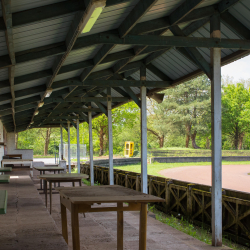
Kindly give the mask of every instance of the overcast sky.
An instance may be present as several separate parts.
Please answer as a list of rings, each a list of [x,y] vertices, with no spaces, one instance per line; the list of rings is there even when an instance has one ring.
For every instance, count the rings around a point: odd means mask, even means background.
[[[227,75],[231,77],[234,77],[234,81],[238,81],[240,79],[246,79],[244,80],[250,79],[250,56],[248,56],[246,57],[241,59],[225,66],[223,67],[222,68],[222,76],[226,76]]]

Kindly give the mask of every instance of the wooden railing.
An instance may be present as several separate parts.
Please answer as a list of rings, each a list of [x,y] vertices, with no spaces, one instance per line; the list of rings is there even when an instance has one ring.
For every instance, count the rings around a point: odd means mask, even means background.
[[[175,180],[149,175],[148,178],[148,193],[165,199],[165,203],[154,204],[157,209],[167,214],[171,214],[179,218],[183,217],[185,219],[197,225],[207,228],[211,228],[211,187],[209,186]],[[222,190],[223,198],[222,204],[223,206],[223,235],[238,243],[248,246],[250,246],[250,194],[232,190]],[[139,191],[141,190],[141,176],[137,173],[114,169],[114,176],[115,184],[123,186]],[[103,185],[108,185],[108,167],[94,166],[94,175],[95,181]],[[89,165],[87,164],[81,166],[81,172],[89,175]]]

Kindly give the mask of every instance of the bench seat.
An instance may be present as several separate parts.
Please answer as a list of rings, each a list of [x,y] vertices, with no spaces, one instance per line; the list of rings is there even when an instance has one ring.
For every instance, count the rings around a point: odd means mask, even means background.
[[[7,199],[8,197],[7,190],[0,190],[0,214],[6,214],[7,208]]]
[[[10,181],[10,175],[0,175],[0,184],[3,183],[9,183]]]
[[[0,167],[0,172],[11,172],[12,171],[12,167],[2,167],[1,169]]]

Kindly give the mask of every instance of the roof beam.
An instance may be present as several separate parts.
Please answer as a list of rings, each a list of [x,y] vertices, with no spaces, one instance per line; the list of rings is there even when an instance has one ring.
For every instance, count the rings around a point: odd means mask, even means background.
[[[118,29],[121,38],[124,38],[137,23],[143,16],[146,12],[147,13],[158,0],[142,0],[137,3],[137,4],[129,14],[123,22]]]
[[[130,87],[123,87],[127,93],[131,98],[138,106],[139,107],[141,108],[141,102],[131,89]]]
[[[172,82],[173,81],[150,81],[122,80],[87,80],[83,82],[79,81],[81,80],[74,79],[70,79],[68,80],[63,80],[64,83],[69,86],[81,86],[106,87],[139,87],[143,86],[150,87],[162,86],[167,87],[171,86]]]
[[[161,71],[156,67],[152,64],[148,64],[147,66],[146,64],[146,68],[149,70],[162,80],[165,81],[172,81],[172,79],[170,78]]]
[[[231,7],[232,7],[240,1],[241,0],[222,0],[218,5],[218,11],[221,13],[225,12],[227,10]]]
[[[83,102],[103,102],[107,101],[107,97],[87,97],[71,98],[69,97],[64,99],[62,98],[54,98],[53,97],[52,102]],[[112,101],[117,102],[123,102],[128,100],[128,98],[126,97],[112,97]],[[47,103],[46,100],[45,98],[45,103]],[[50,101],[51,103],[51,100]]]
[[[96,0],[95,2],[91,1],[90,0],[88,4],[86,7],[86,11],[79,11],[75,14],[74,19],[68,32],[65,43],[66,45],[66,50],[64,54],[62,55],[57,56],[53,66],[53,74],[49,79],[47,83],[47,88],[51,88],[53,82],[63,64],[71,51],[78,37],[81,33],[83,29],[87,24],[90,18],[91,18],[91,14],[89,14],[94,4],[102,3],[104,7],[106,4],[106,0]],[[45,99],[46,91],[42,96],[41,100],[43,101],[44,97]],[[33,116],[34,118],[35,113],[35,111]],[[36,110],[37,112],[38,108],[38,106]]]
[[[230,27],[230,29],[232,29],[239,35],[245,39],[250,40],[250,30],[245,26],[237,19],[232,15],[228,12],[225,12],[221,14],[222,21],[225,22],[226,25]]]
[[[184,18],[191,12],[201,3],[205,0],[187,0],[184,2],[174,11],[168,17],[164,18],[168,24],[169,24],[167,28],[169,28],[169,26],[173,25],[179,22]],[[145,46],[137,46],[134,48],[135,56],[127,59],[121,60],[117,63],[114,65],[113,69],[114,73],[117,73],[129,63],[131,62],[133,58],[134,58],[143,52],[148,46],[147,45]],[[160,36],[164,34],[167,30],[166,27],[164,30],[160,30],[156,32],[157,33],[153,35],[158,35]]]
[[[199,67],[200,68],[204,71],[207,76],[211,79],[211,70],[210,65],[204,58],[199,51],[195,48],[184,48],[186,51],[192,58]],[[171,27],[170,29],[174,36],[176,36],[185,37],[185,36],[181,29],[176,25],[176,26]]]
[[[204,0],[186,0],[185,2],[180,5],[177,9],[170,14],[169,19],[171,25],[174,25],[182,19],[187,15],[194,9],[198,7]]]
[[[8,68],[9,76],[10,90],[12,98],[11,102],[12,110],[11,110],[13,118],[13,123],[15,128],[16,128],[15,119],[15,97],[14,86],[15,66],[16,62],[15,57],[14,42],[13,38],[12,19],[11,4],[11,0],[2,0],[1,2],[3,17],[6,28],[5,34],[7,47],[8,49],[10,60],[12,65]]]
[[[14,27],[40,21],[43,21],[50,18],[54,18],[57,16],[59,16],[67,14],[81,10],[81,9],[84,10],[84,5],[83,7],[82,1],[76,0],[71,0],[44,6],[23,11],[14,13],[12,18],[13,20],[13,25]],[[4,30],[5,28],[3,24],[3,20],[1,18],[0,21],[0,30]]]
[[[130,35],[122,39],[115,35],[111,34],[105,36],[96,35],[95,41],[100,41],[97,43],[110,44],[133,45],[156,46],[163,46],[190,47],[216,48],[248,50],[250,49],[250,45],[248,41],[237,39],[225,39],[211,38],[189,37],[162,36],[144,35],[145,36],[137,35]]]

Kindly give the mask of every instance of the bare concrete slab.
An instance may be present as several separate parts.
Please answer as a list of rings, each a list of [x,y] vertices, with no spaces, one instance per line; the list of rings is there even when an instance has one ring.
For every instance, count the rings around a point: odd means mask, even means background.
[[[117,219],[116,221],[117,216],[116,212],[103,212],[101,213],[87,213],[85,218],[81,213],[79,216],[79,224],[81,244],[81,249],[88,250],[113,250],[117,249]],[[156,220],[153,213],[148,213],[147,247],[148,250],[204,250],[215,249],[213,247],[202,242],[171,227]],[[124,249],[135,250],[139,249],[139,212],[124,212]],[[58,228],[61,230],[60,199],[59,194],[53,194],[52,216]],[[69,210],[67,214],[68,220],[69,242],[69,249],[72,249],[71,221]],[[39,184],[35,178],[38,173],[34,172],[34,178],[35,184],[39,189]],[[215,248],[219,250],[231,249],[227,247]],[[61,186],[72,186],[68,183],[62,183]],[[42,199],[44,200],[44,194],[41,194]]]
[[[53,219],[49,214],[34,184],[28,175],[23,175],[28,172],[21,171],[21,175],[18,171],[11,173],[10,184],[0,184],[0,190],[7,190],[8,194],[8,200],[7,213],[4,215],[0,215],[0,249],[5,250],[53,250],[57,249],[64,250],[69,249],[57,227]]]

